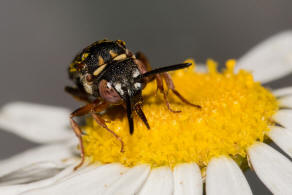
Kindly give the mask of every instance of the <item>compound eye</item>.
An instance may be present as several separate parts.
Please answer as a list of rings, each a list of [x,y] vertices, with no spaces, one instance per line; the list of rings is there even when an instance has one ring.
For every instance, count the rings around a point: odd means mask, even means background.
[[[101,80],[101,82],[99,84],[99,93],[101,97],[101,98],[107,102],[115,104],[115,103],[119,103],[121,101],[121,97],[119,95],[114,89],[111,85],[110,83],[105,80]]]
[[[94,77],[92,76],[94,75],[89,74],[87,75],[86,76],[86,81],[89,83],[93,82]]]

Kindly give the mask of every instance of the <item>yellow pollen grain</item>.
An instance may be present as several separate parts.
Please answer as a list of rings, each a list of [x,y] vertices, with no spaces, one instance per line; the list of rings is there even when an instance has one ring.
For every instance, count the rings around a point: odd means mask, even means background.
[[[217,62],[207,59],[208,73],[202,73],[194,72],[193,67],[172,72],[172,77],[177,90],[187,99],[195,104],[202,105],[202,110],[183,103],[170,92],[168,93],[171,109],[183,111],[179,113],[172,113],[167,108],[160,93],[156,94],[156,82],[150,82],[143,91],[144,104],[143,109],[151,128],[149,131],[140,119],[134,113],[134,122],[135,130],[133,135],[129,134],[128,120],[122,106],[114,106],[106,111],[102,116],[107,122],[108,127],[122,137],[125,144],[125,153],[120,153],[120,142],[112,135],[89,118],[85,127],[86,134],[83,138],[86,157],[95,162],[109,163],[118,162],[130,167],[139,164],[147,163],[154,167],[167,165],[172,167],[179,163],[195,162],[202,168],[206,166],[211,158],[223,155],[246,158],[246,149],[256,141],[263,141],[265,133],[270,130],[267,126],[271,125],[271,118],[278,108],[278,104],[276,98],[258,82],[254,81],[251,73],[242,70],[235,74],[233,70],[235,63],[234,59],[227,61],[225,70],[221,73],[216,70]],[[193,61],[185,61],[193,63]]]

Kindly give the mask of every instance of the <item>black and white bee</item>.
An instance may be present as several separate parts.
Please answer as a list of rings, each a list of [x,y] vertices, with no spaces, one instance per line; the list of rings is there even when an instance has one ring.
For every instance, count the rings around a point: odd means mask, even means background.
[[[79,168],[84,163],[84,150],[82,140],[82,131],[77,123],[73,118],[78,116],[82,116],[90,113],[97,123],[115,136],[121,142],[121,152],[124,152],[124,144],[121,138],[113,131],[108,128],[105,122],[98,113],[106,110],[111,105],[123,105],[127,112],[130,134],[134,133],[133,117],[132,112],[134,111],[142,120],[148,129],[150,129],[147,119],[142,109],[143,104],[142,91],[145,87],[147,83],[156,80],[157,86],[160,92],[164,95],[164,99],[167,107],[171,112],[180,112],[171,109],[167,97],[167,93],[164,89],[163,84],[164,79],[168,88],[179,98],[185,103],[195,107],[200,108],[200,106],[191,103],[184,98],[175,88],[172,80],[167,71],[171,71],[189,67],[191,63],[185,63],[173,65],[152,70],[145,56],[141,53],[134,54],[126,48],[125,42],[120,40],[113,41],[107,40],[101,40],[94,43],[83,49],[74,59],[69,68],[69,76],[75,83],[76,87],[66,87],[65,90],[79,100],[86,102],[86,105],[72,112],[70,118],[71,124],[74,131],[80,142],[81,154],[82,159],[80,163],[75,169]]]

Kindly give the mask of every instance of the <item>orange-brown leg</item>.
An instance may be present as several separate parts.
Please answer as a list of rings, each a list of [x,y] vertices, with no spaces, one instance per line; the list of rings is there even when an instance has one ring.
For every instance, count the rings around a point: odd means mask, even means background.
[[[193,104],[191,103],[187,100],[176,90],[170,75],[168,74],[170,73],[163,73],[160,75],[162,75],[165,81],[168,88],[171,89],[174,94],[183,102],[189,105],[199,108],[201,108],[201,106],[199,105]]]
[[[168,109],[169,110],[174,113],[178,113],[182,111],[176,111],[170,108],[170,106],[167,96],[167,92],[164,90],[162,77],[161,76],[160,74],[156,74],[155,76],[157,85],[157,90],[158,90],[163,94],[164,98],[164,100]]]
[[[74,170],[76,170],[83,165],[83,164],[85,160],[84,152],[84,148],[82,138],[82,132],[77,123],[73,119],[74,116],[71,113],[70,119],[71,125],[73,130],[79,141],[81,153],[81,159],[80,163],[76,166],[75,165]]]
[[[114,136],[115,136],[116,139],[120,141],[121,145],[121,150],[119,151],[124,152],[124,142],[123,142],[121,137],[119,136],[113,131],[108,128],[105,122],[106,121],[101,118],[101,117],[94,113],[92,113],[92,116],[98,124],[104,128]]]
[[[77,123],[73,118],[78,116],[82,116],[90,113],[97,122],[99,124],[115,136],[121,143],[121,151],[123,151],[124,144],[120,137],[107,127],[104,120],[102,119],[96,114],[94,113],[100,112],[104,110],[108,107],[108,104],[106,103],[101,103],[99,102],[101,101],[97,100],[93,103],[91,103],[84,106],[78,109],[71,113],[70,118],[71,125],[73,130],[75,134],[79,140],[81,153],[81,160],[79,164],[73,169],[76,170],[82,166],[85,160],[84,149],[82,137],[83,134],[82,131]]]
[[[143,74],[151,70],[152,70],[152,69],[148,60],[145,55],[141,52],[138,52],[135,54],[136,58],[135,63],[137,64],[138,68],[142,74]],[[151,75],[151,76],[144,78],[144,81],[147,83],[153,81],[155,79],[155,75]]]
[[[138,52],[136,53],[135,54],[136,58],[142,62],[144,66],[146,71],[150,71],[152,69],[148,59],[147,58],[142,52]]]
[[[151,82],[154,78],[156,79],[157,87],[157,91],[159,90],[163,95],[164,96],[164,100],[169,111],[170,110],[171,112],[178,113],[182,111],[176,111],[170,108],[170,105],[167,97],[167,93],[164,89],[163,85],[163,81],[161,75],[159,74],[158,74],[145,78],[146,83],[147,82]],[[138,62],[137,64],[140,70],[143,70],[142,73],[152,70],[151,66],[148,60],[145,55],[141,52],[138,52],[134,55],[136,55],[136,57],[141,63]]]
[[[82,131],[77,123],[73,118],[77,116],[81,116],[86,114],[90,112],[90,106],[86,105],[86,106],[80,108],[71,113],[70,118],[70,122],[73,130],[75,134],[79,140],[80,147],[81,153],[81,159],[80,163],[76,166],[75,165],[74,170],[76,170],[83,165],[83,164],[85,160],[84,149],[82,137],[83,134]]]
[[[171,89],[174,94],[182,101],[187,104],[198,108],[201,108],[201,106],[197,105],[191,103],[187,100],[176,90],[170,75],[166,72],[166,73],[157,74],[153,77],[146,78],[146,82],[150,82],[151,81],[155,78],[157,83],[157,91],[159,90],[162,94],[163,92],[164,99],[168,109],[172,112],[177,113],[182,112],[180,111],[175,111],[170,108],[170,106],[169,102],[167,98],[168,90]],[[152,70],[151,66],[148,60],[145,55],[141,52],[138,52],[135,54],[137,59],[142,63],[137,62],[138,67],[143,70],[148,71]],[[165,80],[167,87],[167,91],[164,91],[163,82],[163,78]]]

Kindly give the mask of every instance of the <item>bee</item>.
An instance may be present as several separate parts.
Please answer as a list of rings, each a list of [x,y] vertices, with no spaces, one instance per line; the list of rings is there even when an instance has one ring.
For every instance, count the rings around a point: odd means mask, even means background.
[[[176,113],[181,112],[171,109],[163,83],[163,79],[168,87],[182,102],[195,107],[202,108],[198,105],[192,104],[181,95],[176,89],[170,75],[167,72],[189,67],[191,63],[183,63],[155,69],[152,70],[148,61],[144,55],[139,52],[135,54],[128,50],[124,41],[120,40],[113,41],[107,40],[102,40],[93,43],[82,50],[74,59],[70,65],[68,70],[70,79],[75,83],[75,87],[66,87],[65,90],[74,97],[79,100],[86,102],[86,105],[79,108],[70,114],[70,123],[80,143],[81,157],[81,162],[75,167],[75,171],[83,164],[85,159],[82,138],[83,132],[73,117],[80,117],[89,113],[97,123],[113,135],[121,143],[121,152],[124,152],[124,143],[120,136],[107,127],[105,120],[102,119],[99,113],[105,111],[110,105],[122,105],[126,110],[128,121],[130,134],[134,133],[133,116],[133,110],[144,123],[149,130],[150,126],[142,109],[143,104],[142,91],[149,82],[156,80],[157,88],[163,95],[166,106],[172,112]]]

